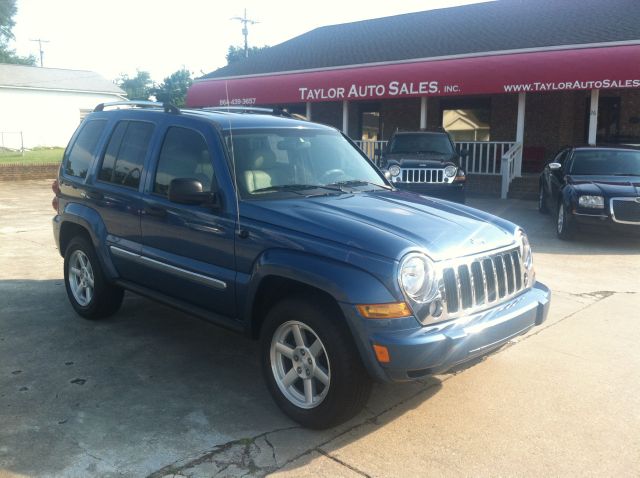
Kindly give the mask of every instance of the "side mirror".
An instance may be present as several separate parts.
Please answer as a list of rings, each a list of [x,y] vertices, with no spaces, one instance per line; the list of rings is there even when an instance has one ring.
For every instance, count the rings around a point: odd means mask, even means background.
[[[207,192],[203,191],[203,187],[201,182],[192,178],[176,178],[171,181],[168,190],[168,197],[169,201],[182,204],[190,204],[194,205],[199,204],[216,204],[216,197],[215,193]]]
[[[561,169],[562,165],[560,163],[554,162],[552,162],[548,164],[549,169],[552,171],[557,171]]]
[[[467,149],[463,149],[459,152],[459,156],[462,158],[467,158],[469,155],[469,151]]]

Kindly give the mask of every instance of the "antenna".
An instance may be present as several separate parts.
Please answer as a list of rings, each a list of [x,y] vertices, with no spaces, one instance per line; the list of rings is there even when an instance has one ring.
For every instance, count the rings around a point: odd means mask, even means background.
[[[237,172],[233,136],[233,132],[231,122],[231,118],[228,118],[230,141],[230,148],[233,173],[235,202],[236,204],[237,233],[238,237],[243,238],[247,238],[246,232],[241,229],[240,219],[239,198],[239,192],[237,178]],[[226,102],[228,107],[230,103],[229,100],[228,85],[228,81],[225,80],[225,84]]]
[[[232,17],[231,20],[238,20],[243,24],[242,33],[244,37],[244,53],[245,58],[248,58],[248,24],[254,25],[260,22],[247,18],[247,12],[245,7],[243,17]]]
[[[43,56],[44,52],[42,48],[42,43],[49,43],[49,41],[47,40],[42,39],[38,38],[39,39],[30,39],[30,41],[34,42],[38,42],[39,46],[40,66],[41,67],[43,67]]]

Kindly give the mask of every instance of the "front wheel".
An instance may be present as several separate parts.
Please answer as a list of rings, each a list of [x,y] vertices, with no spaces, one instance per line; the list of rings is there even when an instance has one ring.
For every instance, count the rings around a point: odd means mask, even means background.
[[[108,317],[116,312],[122,303],[124,291],[120,288],[109,283],[104,276],[101,265],[91,243],[85,237],[79,236],[72,239],[65,251],[64,264],[64,272],[66,291],[72,306],[79,315],[88,319],[96,319]]]
[[[263,373],[269,390],[277,404],[288,416],[305,427],[317,429],[329,428],[347,420],[359,412],[367,401],[371,388],[371,381],[359,357],[343,317],[334,308],[320,300],[312,302],[295,299],[286,299],[276,304],[268,313],[262,328],[261,339]]]
[[[538,210],[541,214],[545,214],[549,211],[548,210],[546,203],[546,198],[543,185],[542,186],[542,182],[539,187],[538,202]]]
[[[558,207],[557,220],[557,236],[562,240],[568,240],[572,239],[574,232],[575,227],[572,222],[570,217],[567,213],[566,208],[562,200],[561,200]]]

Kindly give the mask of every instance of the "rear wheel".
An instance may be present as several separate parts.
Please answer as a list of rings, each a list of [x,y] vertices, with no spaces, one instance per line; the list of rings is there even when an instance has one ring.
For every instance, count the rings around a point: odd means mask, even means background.
[[[122,303],[124,291],[120,288],[109,283],[104,276],[101,265],[91,244],[85,237],[79,236],[71,240],[65,251],[64,268],[65,283],[67,294],[72,306],[79,315],[88,319],[98,319],[107,317],[115,313]]]
[[[561,200],[558,207],[557,220],[557,236],[562,240],[568,240],[572,239],[574,233],[575,227],[570,217],[567,213],[566,208],[562,200]]]
[[[268,313],[261,331],[262,362],[263,372],[268,388],[277,404],[289,417],[306,427],[320,429],[332,427],[349,419],[360,411],[368,399],[371,388],[371,381],[360,359],[343,317],[332,307],[321,300],[309,302],[298,299],[285,299],[274,306]]]

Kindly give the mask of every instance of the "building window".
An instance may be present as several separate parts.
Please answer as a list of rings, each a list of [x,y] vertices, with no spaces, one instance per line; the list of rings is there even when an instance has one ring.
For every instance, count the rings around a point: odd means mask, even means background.
[[[491,129],[490,125],[491,107],[490,100],[450,100],[442,102],[442,127],[451,135],[453,140],[457,142],[464,141],[489,141],[491,137]]]

